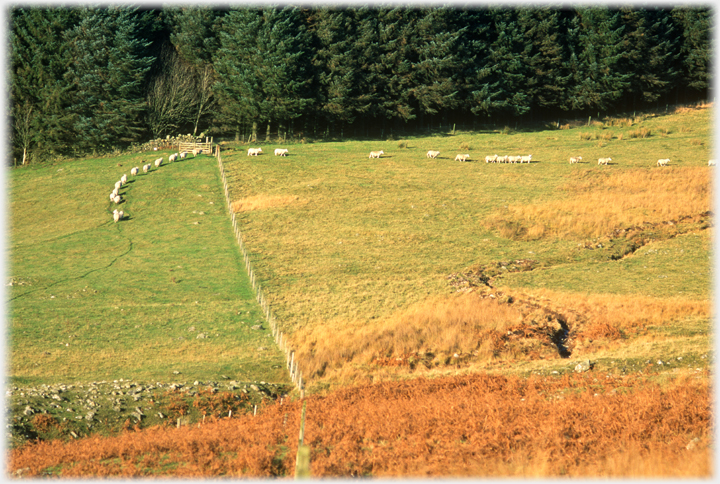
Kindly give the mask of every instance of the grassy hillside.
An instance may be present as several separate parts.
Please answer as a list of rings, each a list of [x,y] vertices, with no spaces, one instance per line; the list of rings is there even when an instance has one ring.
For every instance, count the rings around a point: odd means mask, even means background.
[[[216,159],[206,156],[168,164],[136,177],[130,176],[130,169],[143,163],[140,155],[103,159],[93,159],[13,170],[10,175],[10,263],[8,277],[11,381],[16,384],[64,383],[119,379],[192,381],[214,379],[285,381],[284,362],[255,303],[232,232],[221,193]],[[111,213],[117,206],[109,201],[109,193],[123,173],[131,178],[121,191],[125,201],[119,206],[129,217],[115,224]]]
[[[508,130],[395,140],[290,144],[288,157],[274,157],[269,143],[259,157],[246,156],[247,145],[223,144],[223,161],[237,218],[258,279],[282,330],[289,335],[308,385],[306,432],[314,476],[706,476],[710,471],[709,381],[712,368],[710,259],[714,218],[711,212],[710,109],[693,110],[525,132]],[[12,431],[27,438],[60,439],[20,446],[10,453],[13,476],[289,476],[293,471],[302,402],[284,399],[285,366],[251,293],[221,194],[216,161],[208,156],[170,164],[134,179],[122,190],[129,219],[113,224],[108,194],[121,174],[142,163],[140,155],[21,168],[10,173],[10,268],[8,273]],[[483,157],[492,154],[533,154],[531,164],[485,164]],[[121,436],[68,439],[123,430]],[[457,153],[470,153],[471,162],[453,161]],[[382,159],[368,159],[368,151],[383,149]],[[671,158],[670,167],[656,167],[657,158]],[[436,160],[424,156],[429,148],[442,151]],[[279,402],[265,407],[258,392]],[[596,159],[609,156],[613,163],[598,167]],[[583,156],[583,163],[569,165],[569,156]]]
[[[397,140],[293,145],[287,158],[272,156],[272,144],[259,157],[247,157],[244,147],[226,146],[223,158],[229,177],[233,204],[271,306],[302,352],[301,363],[316,381],[366,381],[367,375],[378,377],[378,362],[414,357],[428,360],[431,367],[443,369],[459,353],[464,368],[486,368],[499,358],[536,354],[531,360],[560,358],[548,337],[536,342],[547,350],[489,351],[488,340],[515,324],[534,320],[526,309],[490,322],[454,320],[448,312],[459,290],[488,296],[504,287],[506,293],[544,289],[560,291],[575,304],[586,304],[588,295],[601,294],[627,300],[642,299],[642,313],[626,326],[613,321],[618,333],[627,337],[643,318],[661,324],[680,324],[687,318],[700,318],[709,326],[710,167],[710,109],[698,109],[632,119],[612,119],[586,126],[564,126],[529,132],[500,131]],[[531,164],[485,164],[484,156],[533,154]],[[672,304],[688,304],[688,310],[670,320],[662,318]],[[434,331],[407,329],[418,311],[428,316],[417,328],[433,325]],[[590,319],[569,328],[569,338],[580,336],[584,326],[601,323]],[[593,347],[572,354],[576,358],[598,357]],[[457,153],[469,153],[473,162],[454,162]],[[659,157],[673,160],[666,169],[655,166]],[[381,159],[368,159],[369,150],[384,150]],[[442,152],[436,160],[424,156],[430,148]],[[575,309],[571,306],[559,309],[565,321]],[[598,157],[612,157],[611,165],[597,166]],[[567,361],[556,361],[549,369],[568,368]],[[582,156],[583,162],[569,165],[569,156]],[[472,302],[482,314],[489,303]]]

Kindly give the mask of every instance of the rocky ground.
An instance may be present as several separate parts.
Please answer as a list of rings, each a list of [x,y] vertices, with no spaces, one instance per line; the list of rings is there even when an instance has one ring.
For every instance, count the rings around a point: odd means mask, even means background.
[[[231,417],[235,415],[256,411],[257,407],[287,396],[293,386],[263,382],[216,381],[172,382],[141,382],[120,379],[112,381],[105,381],[77,384],[55,384],[23,387],[9,384],[6,391],[6,437],[11,448],[31,440],[57,438],[76,438],[96,433],[110,435],[125,429],[138,429],[158,425],[182,426],[210,418]]]

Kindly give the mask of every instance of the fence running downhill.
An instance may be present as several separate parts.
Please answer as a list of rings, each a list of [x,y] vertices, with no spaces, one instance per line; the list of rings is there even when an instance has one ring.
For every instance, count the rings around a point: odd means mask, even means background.
[[[261,286],[257,280],[247,251],[244,244],[242,234],[238,226],[235,214],[233,210],[229,193],[228,185],[220,152],[220,147],[216,144],[215,152],[223,185],[224,193],[228,210],[230,214],[232,224],[236,239],[243,255],[245,266],[258,302],[261,307],[272,332],[275,342],[279,349],[285,353],[286,361],[286,366],[289,372],[291,379],[303,398],[304,394],[304,388],[302,374],[299,368],[298,362],[295,358],[295,351],[289,347],[286,335],[281,332],[276,321],[264,296]]]

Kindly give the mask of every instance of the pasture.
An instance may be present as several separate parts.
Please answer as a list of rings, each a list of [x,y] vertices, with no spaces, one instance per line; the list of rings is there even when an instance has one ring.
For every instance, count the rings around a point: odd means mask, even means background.
[[[221,375],[233,380],[287,382],[283,356],[278,351],[254,299],[230,225],[221,191],[215,158],[204,155],[167,164],[168,153],[152,153],[33,166],[10,172],[9,270],[7,275],[10,383],[24,385],[83,382],[120,379],[179,381],[221,379]],[[163,155],[166,163],[144,175],[130,176],[130,169]],[[120,190],[124,201],[118,206],[109,201],[109,192],[125,172],[130,181]],[[128,217],[115,224],[111,214],[118,207]]]
[[[317,476],[445,475],[551,476],[706,475],[709,468],[708,382],[713,363],[711,343],[711,258],[713,237],[711,144],[711,110],[703,108],[522,132],[506,128],[394,140],[303,143],[222,143],[222,156],[234,211],[257,277],[278,324],[296,350],[310,404],[307,425]],[[9,384],[20,388],[13,395],[13,419],[45,438],[102,432],[112,426],[106,421],[85,432],[66,426],[63,407],[43,419],[23,417],[23,406],[34,401],[18,392],[30,386],[76,383],[72,398],[83,401],[81,386],[97,380],[146,383],[207,381],[274,382],[277,399],[288,380],[283,359],[256,304],[231,227],[215,159],[208,155],[168,164],[134,178],[121,190],[128,219],[114,224],[108,194],[121,174],[142,163],[143,155],[124,156],[27,167],[10,172],[10,265],[8,275]],[[13,452],[15,472],[44,475],[288,476],[293,470],[301,402],[270,406],[255,420],[245,397],[237,401],[213,390],[188,398],[169,391],[145,404],[146,413],[160,402],[165,417],[143,420],[165,426],[143,435],[128,420],[111,428],[129,430],[95,454],[86,452],[87,441],[30,445]],[[423,424],[401,435],[375,428],[398,398],[406,401],[411,387],[427,404],[408,403]],[[524,423],[538,414],[552,415],[563,398],[581,422],[569,438],[566,418],[537,421],[547,438],[535,439]],[[365,398],[374,404],[359,411],[363,424],[348,429],[347,409]],[[452,467],[439,460],[417,472],[418,459],[430,461],[438,453],[475,464]],[[532,155],[532,164],[484,163],[492,155]],[[467,441],[467,426],[466,422],[498,421],[492,430],[477,428]],[[632,423],[633,431],[593,419],[600,414]],[[492,413],[501,401],[517,427]],[[149,439],[157,437],[180,450],[170,455]],[[639,404],[654,411],[649,421],[636,417]],[[477,462],[478,442],[496,439]],[[666,401],[680,398],[686,407],[673,413]],[[475,389],[458,401],[451,395],[466,385]],[[401,455],[413,457],[390,469],[382,466]],[[459,426],[438,424],[436,415],[443,412]],[[229,408],[237,419],[237,438],[231,437]],[[175,431],[174,417],[195,424]],[[593,402],[613,410],[587,413]],[[263,146],[259,156],[247,156],[247,148]],[[273,156],[275,148],[288,148],[287,156]],[[607,166],[596,164],[601,157],[613,158]],[[656,166],[659,158],[669,158],[668,167]],[[455,161],[456,155],[467,153],[470,161]],[[114,408],[101,414],[110,420]]]
[[[410,376],[417,371],[407,358],[426,360],[431,372],[484,370],[503,362],[504,371],[532,368],[565,371],[573,366],[555,351],[483,352],[490,330],[501,331],[518,322],[501,315],[494,323],[463,321],[462,313],[451,316],[459,293],[470,291],[486,296],[501,289],[506,293],[554,290],[566,301],[563,314],[601,294],[609,305],[642,300],[634,322],[611,322],[623,335],[631,335],[642,319],[662,325],[683,325],[686,318],[700,317],[709,330],[711,200],[710,109],[695,109],[663,115],[611,120],[586,126],[525,132],[501,130],[398,140],[318,143],[291,146],[287,157],[248,157],[242,147],[224,146],[223,156],[233,201],[253,262],[274,313],[300,351],[301,369],[320,386]],[[512,164],[484,163],[485,155],[532,155],[532,163]],[[571,354],[571,360],[601,357],[604,344],[597,342]],[[670,319],[654,316],[673,312],[669,305],[687,305],[686,312]],[[413,331],[407,330],[419,312],[427,317]],[[470,162],[454,161],[457,153],[470,153]],[[581,336],[582,324],[570,329],[568,337]],[[369,151],[385,151],[379,159],[368,159]],[[671,158],[667,167],[657,167],[658,158]],[[399,361],[391,372],[381,362]],[[441,151],[436,159],[426,157],[427,150]],[[612,157],[610,164],[598,166],[600,157]],[[581,163],[569,164],[570,156],[583,156]],[[467,283],[458,289],[458,278]]]

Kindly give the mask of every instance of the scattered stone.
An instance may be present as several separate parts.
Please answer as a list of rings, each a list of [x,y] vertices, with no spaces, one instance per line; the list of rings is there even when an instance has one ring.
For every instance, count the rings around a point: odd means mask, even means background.
[[[575,366],[574,371],[580,373],[591,370],[593,366],[590,360],[585,360],[581,362],[580,362]]]
[[[208,334],[206,333],[199,333],[196,338],[197,339],[204,339],[208,337]]]

